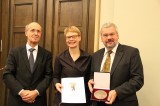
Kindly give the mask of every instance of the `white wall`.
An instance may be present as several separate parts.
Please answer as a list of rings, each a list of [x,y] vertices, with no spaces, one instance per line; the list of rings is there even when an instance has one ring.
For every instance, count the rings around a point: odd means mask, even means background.
[[[110,21],[116,23],[119,31],[120,40],[119,38],[120,43],[125,44],[139,48],[144,68],[144,78],[145,80],[143,88],[139,91],[137,93],[140,105],[141,106],[160,106],[160,45],[159,41],[160,39],[160,0],[101,0],[100,22],[100,26],[104,23]],[[103,44],[99,43],[99,48],[103,47]]]

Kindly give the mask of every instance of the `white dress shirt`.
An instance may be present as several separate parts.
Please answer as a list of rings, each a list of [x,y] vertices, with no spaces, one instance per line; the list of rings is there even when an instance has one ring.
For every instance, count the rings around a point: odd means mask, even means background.
[[[33,51],[34,63],[35,61],[37,56],[38,50],[38,46],[37,44],[34,48],[35,50]],[[27,42],[26,46],[27,54],[29,60],[30,53],[29,49],[32,48]]]
[[[113,63],[113,62],[116,52],[117,48],[119,43],[117,43],[115,47],[112,49],[112,53],[110,54],[111,60],[110,69],[110,71]],[[105,50],[102,61],[100,71],[102,71],[103,66],[107,57],[108,52],[107,54],[108,51],[106,47],[105,46]]]

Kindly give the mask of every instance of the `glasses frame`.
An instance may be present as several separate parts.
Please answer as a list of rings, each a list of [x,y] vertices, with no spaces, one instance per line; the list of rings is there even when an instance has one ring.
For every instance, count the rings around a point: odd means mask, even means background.
[[[69,36],[66,36],[67,41],[68,40],[72,38],[72,39],[76,39],[79,35],[73,35]]]

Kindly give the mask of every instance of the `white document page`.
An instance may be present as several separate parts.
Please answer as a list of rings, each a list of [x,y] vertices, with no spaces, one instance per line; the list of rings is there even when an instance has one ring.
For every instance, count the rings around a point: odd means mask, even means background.
[[[61,99],[62,101],[60,102],[65,103],[86,103],[85,89],[84,84],[84,78],[82,77],[73,77],[69,78],[62,78],[61,81],[62,87],[63,85]]]

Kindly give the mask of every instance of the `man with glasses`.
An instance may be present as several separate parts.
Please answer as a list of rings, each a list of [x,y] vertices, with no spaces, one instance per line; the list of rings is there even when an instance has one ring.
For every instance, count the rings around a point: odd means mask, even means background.
[[[110,53],[110,66],[109,70],[110,76],[110,91],[108,95],[108,97],[105,102],[99,102],[101,101],[93,102],[93,106],[138,106],[138,102],[136,94],[137,91],[140,90],[144,83],[143,68],[140,56],[139,51],[138,49],[130,46],[124,45],[123,45],[118,42],[119,36],[116,25],[113,23],[106,23],[102,26],[101,31],[101,38],[105,48],[103,48],[94,53],[93,55],[91,67],[91,73],[90,79],[88,83],[89,88],[92,94],[94,83],[94,78],[93,73],[96,72],[102,72],[105,64],[105,61],[107,57],[108,53]]]

